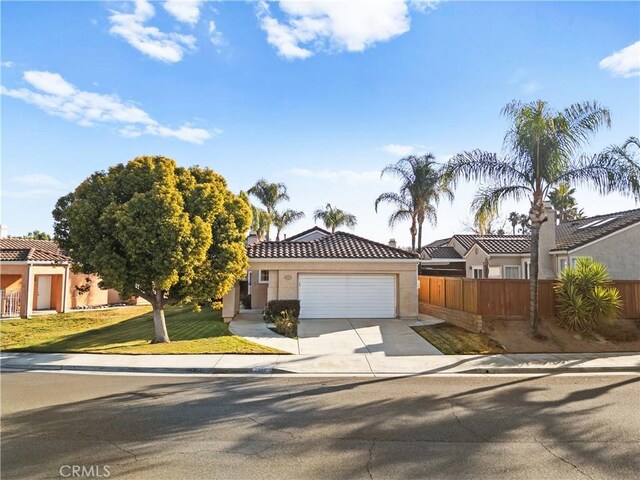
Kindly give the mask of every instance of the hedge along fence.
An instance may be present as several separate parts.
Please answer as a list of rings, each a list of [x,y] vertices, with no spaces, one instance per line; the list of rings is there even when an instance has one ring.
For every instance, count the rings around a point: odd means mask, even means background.
[[[487,319],[527,319],[529,315],[529,280],[503,279],[474,279],[446,277],[420,276],[419,303],[421,313],[433,314],[436,310],[440,313],[445,309],[464,312]],[[614,280],[611,284],[620,291],[623,302],[620,318],[640,318],[640,281],[628,280]],[[538,309],[540,318],[555,317],[555,300],[553,288],[554,280],[540,280],[538,291]]]

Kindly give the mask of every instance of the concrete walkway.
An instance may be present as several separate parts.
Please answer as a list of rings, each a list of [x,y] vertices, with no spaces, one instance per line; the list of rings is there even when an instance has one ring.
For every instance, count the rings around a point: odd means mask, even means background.
[[[640,373],[640,353],[590,354],[520,354],[498,355],[433,355],[392,357],[367,353],[342,355],[121,355],[95,354],[46,354],[1,352],[0,365],[3,369],[72,371],[95,371],[149,373],[190,373],[213,374],[238,373],[271,374],[282,373],[306,375],[343,376],[393,376],[416,375],[496,373],[513,374],[623,372]]]
[[[269,329],[262,318],[261,312],[256,310],[243,310],[230,324],[230,331],[253,342],[289,353],[307,355],[333,355],[366,354],[391,356],[442,355],[440,351],[415,332],[411,327],[439,323],[443,321],[432,317],[423,316],[416,320],[380,319],[316,319],[300,320],[297,340],[281,336]]]

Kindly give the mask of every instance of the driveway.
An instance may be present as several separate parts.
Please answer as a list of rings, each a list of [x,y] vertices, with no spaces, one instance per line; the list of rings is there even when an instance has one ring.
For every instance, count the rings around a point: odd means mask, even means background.
[[[392,319],[306,319],[300,320],[297,340],[284,337],[268,329],[259,311],[241,311],[230,325],[231,332],[253,342],[296,354],[322,355],[367,354],[390,356],[441,355],[439,351],[414,331],[411,326],[439,323],[437,319],[410,320]]]
[[[442,353],[415,332],[406,321],[397,319],[305,319],[300,321],[298,332],[298,341],[300,354],[341,354],[368,353],[389,356],[414,355],[438,355]]]

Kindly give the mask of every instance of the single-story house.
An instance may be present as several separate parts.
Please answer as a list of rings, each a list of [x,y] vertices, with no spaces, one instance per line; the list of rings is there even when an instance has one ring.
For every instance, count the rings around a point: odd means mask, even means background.
[[[419,259],[417,255],[393,246],[379,243],[345,232],[329,232],[317,227],[308,230],[281,241],[256,241],[255,236],[249,236],[247,247],[249,266],[247,277],[252,309],[263,309],[268,301],[278,299],[299,299],[301,303],[300,318],[415,318],[418,313],[418,285],[417,270]],[[229,322],[239,310],[239,285],[223,298],[223,317]]]
[[[57,243],[53,241],[16,238],[0,238],[0,317],[29,317],[39,314],[57,312],[66,312],[72,309],[85,306],[97,306],[121,302],[118,292],[111,289],[101,289],[97,286],[101,279],[93,275],[71,272],[71,259],[61,251]]]
[[[606,264],[611,278],[618,280],[640,280],[640,209],[595,216],[556,225],[555,211],[547,204],[548,220],[541,226],[539,251],[540,259],[540,279],[554,279],[558,273],[581,257],[589,257]],[[446,275],[473,278],[486,278],[501,278],[529,279],[530,236],[514,235],[455,235],[449,238],[435,241],[422,248],[420,272],[427,275]]]

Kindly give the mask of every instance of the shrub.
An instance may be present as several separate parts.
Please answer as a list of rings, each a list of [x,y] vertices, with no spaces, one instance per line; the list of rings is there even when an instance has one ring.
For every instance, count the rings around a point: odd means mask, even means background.
[[[288,311],[284,310],[276,315],[274,319],[275,331],[280,334],[289,337],[293,338],[297,337],[298,317],[292,317]]]
[[[300,312],[300,300],[272,300],[267,303],[264,314],[265,320],[271,323],[275,323],[276,317],[280,315],[283,311],[288,313],[291,318],[298,319]]]
[[[251,309],[251,295],[246,295],[241,298],[241,303],[244,309]]]
[[[605,265],[587,258],[580,258],[574,267],[566,269],[559,274],[558,280],[554,285],[558,307],[558,324],[568,330],[581,332],[593,331],[596,326],[606,324],[613,325],[617,318],[622,305],[619,291],[613,287]]]

